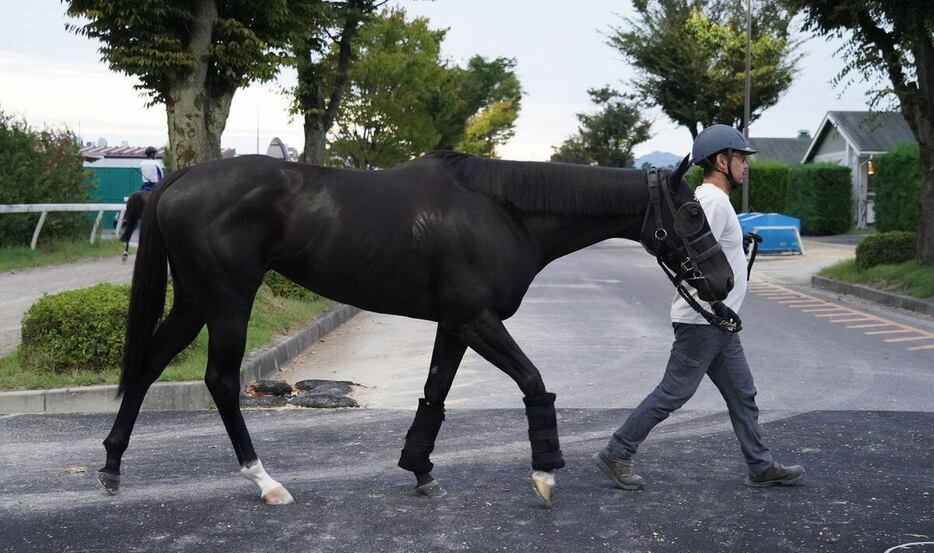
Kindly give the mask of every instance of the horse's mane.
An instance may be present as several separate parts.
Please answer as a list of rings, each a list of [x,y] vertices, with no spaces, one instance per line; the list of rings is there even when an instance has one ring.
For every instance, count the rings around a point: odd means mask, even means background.
[[[437,151],[427,154],[424,158],[441,161],[459,183],[468,189],[489,195],[512,206],[521,211],[581,215],[631,214],[643,211],[647,200],[646,171],[548,162],[530,162],[489,159],[448,151]]]

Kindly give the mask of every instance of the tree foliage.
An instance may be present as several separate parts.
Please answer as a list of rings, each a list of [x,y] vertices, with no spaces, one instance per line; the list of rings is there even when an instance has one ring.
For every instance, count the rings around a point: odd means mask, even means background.
[[[435,118],[440,137],[435,147],[439,149],[453,149],[476,155],[495,156],[495,146],[507,142],[514,135],[514,124],[521,106],[522,89],[515,71],[515,60],[510,58],[498,58],[489,61],[480,56],[473,56],[464,68],[454,66],[447,69],[444,84],[435,96]]]
[[[607,42],[629,59],[639,72],[636,88],[644,99],[657,106],[673,121],[688,128],[694,138],[703,127],[718,123],[739,127],[743,126],[745,65],[745,12],[739,3],[722,0],[634,0],[636,16],[626,20],[627,26],[614,28]],[[758,2],[752,18],[750,118],[754,120],[775,103],[792,82],[800,57],[796,52],[798,44],[789,38],[788,27],[791,16],[768,2]]]
[[[934,263],[934,10],[928,0],[783,0],[783,4],[790,10],[801,13],[804,18],[804,29],[819,35],[828,35],[847,39],[841,50],[846,64],[834,82],[846,85],[849,78],[879,77],[880,88],[871,92],[871,105],[876,108],[887,98],[894,98],[919,144],[919,158],[922,178],[921,209],[917,235],[917,262]]]
[[[0,170],[0,204],[59,203],[84,202],[88,201],[87,172],[83,167],[77,138],[71,131],[50,129],[38,130],[32,129],[25,121],[17,120],[0,111]],[[85,213],[50,213],[43,227],[42,239],[86,237],[91,225]],[[16,246],[28,244],[38,219],[39,214],[5,214],[0,219],[0,246]]]
[[[144,92],[151,104],[165,104],[170,142],[178,167],[220,157],[220,142],[235,90],[255,81],[265,81],[274,77],[285,57],[285,48],[296,32],[313,24],[320,13],[321,0],[273,0],[262,2],[238,0],[66,0],[68,15],[85,21],[68,25],[73,32],[102,42],[99,52],[111,69],[138,78],[136,87]]]
[[[408,19],[402,9],[385,11],[360,28],[354,46],[356,58],[348,70],[349,86],[335,121],[336,127],[329,144],[328,159],[331,164],[360,168],[383,168],[393,166],[432,149],[451,148],[479,155],[495,155],[495,147],[512,137],[514,123],[520,107],[521,87],[514,71],[515,60],[500,58],[490,61],[475,55],[464,68],[447,65],[441,58],[441,47],[446,31],[432,29],[425,18]]]
[[[430,29],[428,20],[422,17],[407,22],[404,10],[393,10],[377,18],[359,32],[359,56],[348,72],[351,84],[336,120],[337,128],[328,153],[329,161],[338,165],[360,168],[380,168],[389,167],[427,150],[436,143],[440,137],[429,109],[432,92],[440,87],[444,77],[440,59],[440,45],[446,31]]]
[[[559,147],[555,148],[550,161],[617,167],[632,167],[634,160],[632,150],[634,146],[649,139],[651,123],[643,118],[644,107],[631,96],[622,94],[608,86],[598,89],[591,89],[587,92],[599,109],[595,114],[577,114],[580,123],[578,133],[567,140]]]
[[[335,121],[348,84],[348,72],[354,56],[354,41],[360,26],[371,20],[374,12],[388,0],[347,0],[343,1],[322,2],[316,17],[317,24],[294,36],[289,46],[290,63],[297,68],[297,84],[290,92],[292,99],[291,112],[303,118],[305,140],[301,160],[319,165],[324,163],[327,132]]]

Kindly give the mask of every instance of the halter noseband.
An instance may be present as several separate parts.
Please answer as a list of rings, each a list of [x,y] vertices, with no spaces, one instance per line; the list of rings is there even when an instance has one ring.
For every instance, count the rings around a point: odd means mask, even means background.
[[[703,308],[685,288],[683,283],[708,279],[700,269],[700,264],[722,250],[719,241],[714,240],[714,245],[705,251],[699,252],[696,246],[699,242],[712,234],[710,230],[695,237],[687,236],[680,221],[679,213],[686,208],[695,206],[701,209],[697,201],[687,202],[676,211],[668,187],[661,185],[661,178],[656,167],[651,167],[646,172],[649,201],[643,225],[643,231],[640,236],[644,235],[645,228],[649,223],[649,215],[653,213],[655,226],[654,237],[658,244],[657,249],[650,248],[643,240],[642,245],[650,253],[655,256],[660,266],[685,301],[711,324],[722,330],[735,333],[742,329],[740,317],[720,302],[715,303],[715,310],[724,312],[728,317],[722,317]],[[679,264],[680,272],[675,274],[664,264],[659,254],[666,249],[680,254],[684,257]],[[680,245],[672,239],[664,227],[661,208],[661,196],[664,196],[672,218],[675,234]]]

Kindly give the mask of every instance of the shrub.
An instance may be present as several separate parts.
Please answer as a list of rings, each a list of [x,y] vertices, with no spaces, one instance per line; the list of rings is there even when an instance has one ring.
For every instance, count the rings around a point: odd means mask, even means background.
[[[790,172],[790,167],[780,162],[768,161],[751,161],[749,167],[749,207],[751,211],[766,213],[785,213],[787,205],[788,187]],[[742,190],[738,189],[731,194],[731,201],[736,211],[740,212],[742,208]]]
[[[899,230],[912,232],[917,229],[920,213],[921,191],[921,179],[918,143],[898,145],[889,152],[874,159],[875,173],[873,180],[876,189],[875,206],[875,223],[878,231],[882,232]]]
[[[684,180],[689,184],[692,189],[695,189],[702,184],[703,180],[703,174],[702,169],[698,166],[692,165],[690,169],[685,173]]]
[[[23,121],[17,121],[0,111],[0,171],[0,204],[86,202],[89,196],[86,184],[87,174],[83,167],[77,138],[69,131],[48,130],[34,131]],[[92,222],[85,213],[49,213],[40,238],[44,241],[59,238],[75,238],[88,235]],[[0,217],[0,246],[8,246],[28,244],[38,219],[39,214],[8,214]]]
[[[916,236],[914,232],[896,231],[868,235],[856,248],[856,268],[861,271],[877,265],[899,263],[913,259],[915,255],[915,244]]]
[[[22,366],[31,369],[64,372],[75,370],[103,371],[119,368],[121,361],[129,297],[129,285],[100,284],[92,287],[43,296],[25,313],[22,323],[22,342],[20,353]]]
[[[853,207],[850,171],[847,167],[826,163],[796,165],[790,169],[787,214],[801,219],[802,234],[819,235],[838,234],[846,232],[851,228],[853,221]]]
[[[318,298],[319,296],[274,271],[271,270],[266,273],[264,280],[264,284],[270,288],[274,296],[281,297],[286,297],[296,299],[304,299],[313,300]]]

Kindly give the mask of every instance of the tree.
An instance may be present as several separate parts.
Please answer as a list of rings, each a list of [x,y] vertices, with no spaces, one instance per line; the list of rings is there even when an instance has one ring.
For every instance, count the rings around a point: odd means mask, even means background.
[[[302,161],[319,165],[324,164],[327,133],[335,121],[348,84],[348,71],[353,59],[353,43],[359,29],[386,0],[347,0],[343,2],[322,2],[318,16],[319,27],[296,37],[290,46],[292,61],[297,70],[297,85],[293,92],[292,112],[301,115],[304,121],[304,147],[301,157]]]
[[[862,78],[873,76],[888,80],[890,85],[873,91],[870,105],[874,108],[887,98],[894,98],[900,111],[908,123],[919,145],[919,159],[922,177],[921,208],[917,237],[917,263],[934,263],[934,11],[927,0],[784,0],[786,7],[804,15],[804,29],[819,34],[847,38],[847,44],[841,49],[847,63],[835,80],[838,85],[848,77]]]
[[[435,147],[439,149],[453,149],[474,155],[496,157],[495,146],[507,142],[514,134],[514,124],[521,106],[522,89],[515,71],[515,59],[501,57],[490,61],[480,56],[474,56],[468,61],[466,69],[455,66],[448,68],[445,82],[434,98],[436,126],[442,135]]]
[[[34,130],[23,120],[17,120],[0,110],[0,169],[0,204],[19,204],[85,202],[89,199],[88,186],[89,172],[83,168],[79,139],[67,129],[60,130],[52,129]],[[86,238],[90,225],[85,213],[50,213],[43,229],[42,240],[59,238],[74,239],[82,235]],[[5,247],[29,243],[38,215],[31,214],[6,214],[0,217],[0,246]]]
[[[360,30],[358,37],[360,52],[357,60],[349,69],[350,86],[336,119],[337,129],[331,142],[328,156],[330,163],[364,169],[389,167],[424,152],[440,139],[429,106],[433,91],[440,87],[443,79],[443,69],[440,63],[440,45],[446,31],[430,29],[425,17],[407,21],[403,10],[395,9],[382,14]]]
[[[112,70],[137,77],[140,82],[135,88],[145,91],[151,105],[165,104],[170,146],[175,155],[176,166],[181,167],[220,157],[220,142],[235,91],[255,81],[266,81],[274,77],[284,58],[284,48],[297,30],[313,25],[320,0],[280,0],[265,2],[247,2],[235,0],[133,0],[67,0],[69,16],[86,19],[84,23],[68,25],[70,31],[103,42],[99,52]]]
[[[625,95],[607,86],[599,89],[587,90],[592,100],[600,109],[596,114],[577,114],[580,124],[578,133],[567,140],[559,147],[555,149],[550,161],[616,167],[632,167],[634,160],[632,150],[634,146],[649,139],[651,123],[643,118],[641,104],[630,95]]]
[[[452,148],[478,155],[495,156],[495,147],[511,137],[521,101],[521,87],[514,71],[515,61],[506,57],[489,61],[479,56],[471,58],[466,67],[448,66],[439,56],[446,31],[430,29],[428,20],[423,18],[407,20],[404,10],[397,9],[382,13],[360,29],[354,47],[357,56],[348,73],[349,86],[336,118],[336,130],[332,133],[328,157],[330,163],[359,168],[383,168],[392,166],[433,149]]]
[[[745,13],[736,2],[705,0],[634,0],[637,17],[626,20],[628,28],[614,28],[607,42],[629,59],[640,73],[635,86],[643,98],[658,107],[673,121],[688,128],[693,138],[705,127],[715,123],[743,127],[745,63]],[[767,2],[759,2],[752,21],[750,119],[754,120],[775,103],[792,82],[800,57],[796,52],[798,44],[789,38],[788,27],[791,16]]]

